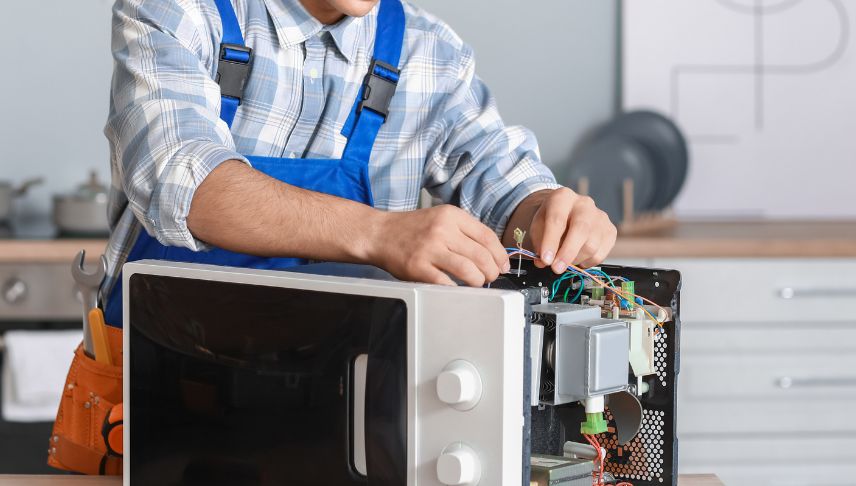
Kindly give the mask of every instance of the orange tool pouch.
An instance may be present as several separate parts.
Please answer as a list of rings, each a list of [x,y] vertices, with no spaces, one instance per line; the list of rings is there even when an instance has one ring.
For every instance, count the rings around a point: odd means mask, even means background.
[[[48,464],[56,468],[91,475],[122,475],[122,457],[108,451],[104,436],[105,424],[115,404],[122,402],[122,329],[106,326],[113,364],[99,363],[85,355],[81,344],[75,352],[68,375],[50,441]]]

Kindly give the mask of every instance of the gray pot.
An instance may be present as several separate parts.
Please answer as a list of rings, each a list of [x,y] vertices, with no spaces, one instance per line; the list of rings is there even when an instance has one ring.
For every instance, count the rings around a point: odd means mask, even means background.
[[[54,223],[61,234],[66,235],[94,237],[105,237],[109,235],[109,225],[107,215],[108,194],[107,189],[97,178],[97,174],[93,170],[90,174],[89,181],[79,186],[75,192],[67,195],[56,195],[53,199],[53,209]]]
[[[43,178],[33,178],[25,181],[16,187],[12,183],[5,181],[0,181],[0,224],[5,224],[11,221],[13,214],[13,209],[14,199],[25,195],[29,188],[43,182]]]

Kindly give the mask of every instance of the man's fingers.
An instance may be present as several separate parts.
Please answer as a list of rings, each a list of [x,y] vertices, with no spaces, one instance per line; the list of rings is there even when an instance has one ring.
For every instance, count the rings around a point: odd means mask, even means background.
[[[602,228],[597,217],[598,213],[606,215],[596,208],[594,202],[590,197],[582,196],[577,196],[569,213],[570,217],[570,223],[561,248],[557,255],[556,259],[562,261],[553,263],[553,271],[557,273],[563,272],[568,263],[580,262],[589,258],[596,252],[600,242],[600,235]]]
[[[432,267],[426,271],[424,275],[424,281],[428,283],[449,286],[457,286],[457,284],[445,273],[436,267]]]
[[[586,224],[579,221],[571,223],[555,259],[551,266],[554,273],[559,274],[564,273],[568,267],[568,263],[573,263],[580,250],[587,240],[589,236]]]
[[[489,250],[480,243],[463,235],[449,243],[449,250],[468,259],[476,265],[483,275],[486,281],[491,282],[497,279],[500,273],[504,268],[498,265],[508,265],[508,259],[506,255],[505,259],[505,263],[498,264]]]
[[[458,279],[467,285],[474,287],[480,287],[484,285],[486,281],[485,276],[471,260],[456,253],[448,252],[447,254],[439,258],[435,265],[438,268],[449,275]]]
[[[572,262],[581,267],[586,268],[596,265],[600,261],[596,261],[595,255],[597,254],[602,244],[602,237],[599,235],[591,235],[588,240],[584,243],[577,256]]]
[[[598,265],[604,261],[611,251],[615,244],[617,236],[617,229],[613,226],[609,226],[603,235],[597,249],[592,257],[580,264],[586,267],[590,267]]]
[[[575,194],[569,190],[558,189],[548,199],[543,207],[543,211],[538,215],[544,219],[540,222],[543,226],[540,245],[537,249],[541,260],[547,265],[553,265],[556,261],[562,237],[567,229],[568,219]]]
[[[582,265],[591,260],[600,248],[603,238],[602,230],[589,231],[588,237],[584,242],[575,258],[571,259],[570,262],[578,265]]]
[[[496,234],[489,228],[473,217],[469,217],[471,218],[460,226],[461,231],[472,240],[485,249],[490,255],[498,269],[502,272],[507,272],[510,268],[508,255]]]

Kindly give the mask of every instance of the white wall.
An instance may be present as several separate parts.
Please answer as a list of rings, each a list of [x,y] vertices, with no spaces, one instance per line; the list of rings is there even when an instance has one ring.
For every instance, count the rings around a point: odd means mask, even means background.
[[[611,117],[616,110],[616,87],[617,2],[613,0],[538,0],[525,2],[517,0],[411,0],[449,23],[463,39],[475,48],[477,72],[491,88],[507,123],[525,125],[535,132],[539,140],[544,160],[555,169],[561,181],[563,167],[568,161],[576,144],[588,130]]]
[[[0,82],[0,95],[3,99],[0,120],[0,180],[20,181],[27,177],[40,175],[48,179],[46,184],[33,190],[20,209],[30,212],[47,212],[49,207],[49,196],[55,192],[68,191],[84,181],[89,170],[97,169],[103,181],[109,177],[109,158],[107,144],[102,132],[107,115],[110,78],[112,70],[110,51],[110,18],[111,0],[42,0],[4,2],[0,23],[0,45],[4,45]]]
[[[0,88],[3,98],[3,114],[0,118],[0,180],[20,180],[33,175],[45,175],[47,184],[34,190],[20,207],[28,213],[48,213],[50,194],[70,190],[85,179],[88,170],[97,169],[103,180],[108,178],[108,148],[102,132],[106,117],[112,64],[109,45],[111,0],[46,0],[6,2],[0,20],[0,44],[16,48],[4,50]],[[532,3],[507,0],[414,0],[450,23],[477,52],[477,70],[493,89],[506,122],[528,126],[538,134],[544,159],[555,168],[567,162],[576,142],[591,126],[610,117],[615,107],[616,0],[540,0]]]
[[[690,219],[856,219],[853,190],[856,173],[853,113],[856,109],[856,22],[856,1],[767,2],[766,8],[747,8],[748,2],[713,0],[637,0],[626,2],[624,65],[624,108],[652,108],[669,115],[681,126],[689,141],[691,161],[687,184],[674,206],[679,217]]]

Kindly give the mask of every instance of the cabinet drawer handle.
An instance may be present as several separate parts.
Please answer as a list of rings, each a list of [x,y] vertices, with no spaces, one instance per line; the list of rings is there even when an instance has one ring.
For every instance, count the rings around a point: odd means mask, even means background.
[[[783,287],[778,290],[777,294],[779,298],[787,300],[800,298],[833,297],[849,297],[856,298],[856,288],[803,288]]]
[[[856,377],[828,378],[795,378],[784,376],[775,380],[775,385],[782,389],[820,387],[856,388]]]

